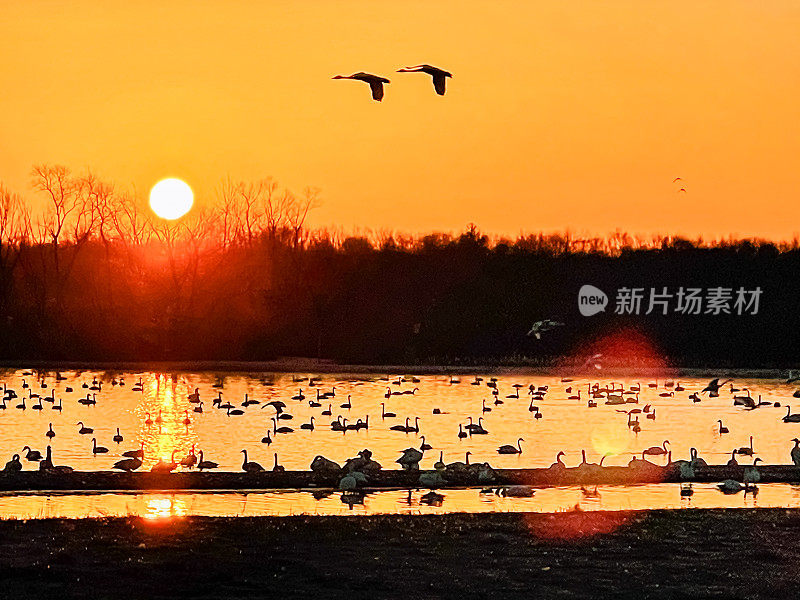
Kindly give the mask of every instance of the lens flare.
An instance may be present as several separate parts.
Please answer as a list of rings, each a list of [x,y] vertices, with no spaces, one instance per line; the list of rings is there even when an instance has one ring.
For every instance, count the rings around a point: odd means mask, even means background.
[[[610,372],[635,372],[639,374],[646,372],[648,376],[660,378],[674,377],[678,372],[670,366],[668,359],[653,340],[638,327],[609,325],[610,330],[602,332],[593,338],[581,340],[578,345],[558,362],[558,372],[564,375],[571,374],[576,371],[587,371],[595,377],[603,377]]]
[[[620,428],[618,423],[605,423],[598,426],[591,431],[591,441],[593,449],[601,456],[612,455],[616,455],[620,454],[628,448],[628,438],[625,430]]]
[[[537,537],[546,539],[573,540],[611,533],[626,523],[631,515],[626,512],[585,512],[576,507],[572,511],[553,514],[537,514],[529,513],[524,516],[530,532]]]

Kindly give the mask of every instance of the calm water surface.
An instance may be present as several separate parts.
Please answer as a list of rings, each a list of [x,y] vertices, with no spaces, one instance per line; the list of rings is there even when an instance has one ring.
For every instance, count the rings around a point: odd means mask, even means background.
[[[692,498],[682,498],[679,484],[651,484],[632,486],[601,486],[582,489],[576,486],[537,489],[531,498],[512,498],[483,493],[476,489],[442,490],[442,502],[428,505],[424,499],[425,491],[385,491],[367,494],[360,503],[347,503],[339,491],[317,491],[315,495],[308,491],[181,493],[119,493],[73,494],[68,493],[0,494],[0,519],[55,518],[84,518],[122,516],[137,516],[151,518],[190,516],[277,516],[300,515],[439,514],[457,512],[526,512],[549,513],[574,510],[576,506],[584,511],[699,508],[800,507],[800,486],[784,484],[761,484],[756,496],[743,494],[725,495],[712,484],[694,484]]]
[[[788,463],[793,437],[800,436],[800,425],[781,421],[793,400],[795,388],[780,380],[737,380],[724,386],[719,397],[694,402],[688,397],[706,386],[708,379],[664,380],[628,378],[563,381],[558,376],[497,376],[497,396],[485,381],[473,386],[474,376],[462,376],[459,383],[438,374],[396,384],[397,376],[330,374],[309,386],[311,374],[247,373],[195,373],[68,371],[29,374],[19,370],[0,372],[0,381],[18,394],[0,410],[0,456],[3,462],[27,445],[43,452],[48,442],[53,446],[54,462],[85,471],[108,470],[124,451],[145,446],[144,470],[175,452],[176,460],[185,457],[193,446],[226,471],[240,470],[243,450],[270,469],[276,452],[285,469],[306,469],[317,453],[339,462],[368,447],[385,468],[394,468],[401,449],[421,446],[422,438],[434,448],[426,452],[421,468],[430,468],[442,452],[445,462],[463,460],[468,450],[472,461],[486,461],[498,468],[547,467],[562,449],[568,466],[579,464],[581,449],[593,463],[605,455],[605,465],[623,465],[644,449],[669,440],[674,459],[687,457],[692,446],[711,464],[726,462],[733,448],[749,446],[753,435],[755,454],[767,463]],[[340,493],[303,491],[186,493],[0,494],[0,518],[82,517],[109,516],[351,514],[517,511],[550,512],[574,509],[607,510],[694,507],[800,506],[800,487],[780,484],[762,485],[758,496],[723,495],[712,485],[697,484],[692,499],[681,498],[677,484],[602,487],[585,492],[579,487],[539,488],[533,498],[507,498],[474,490],[445,490],[442,505],[429,506],[422,501],[423,491],[390,491],[368,494],[360,505],[343,503]],[[599,398],[596,407],[587,407],[589,385],[640,389],[637,404],[609,405]],[[753,397],[782,404],[750,410],[733,405],[733,396],[744,394],[747,388]],[[292,418],[277,423],[295,429],[292,433],[274,434],[275,409],[268,402],[282,400]],[[330,423],[340,417],[351,423],[369,417],[369,430],[332,432]],[[459,426],[482,417],[487,434],[458,438]],[[231,416],[211,403],[219,394],[245,414]],[[497,446],[514,443],[524,437],[521,455],[498,455]],[[640,432],[634,432],[624,411],[649,406],[649,413],[638,413]],[[406,421],[418,416],[420,432],[405,433],[389,429]],[[547,388],[544,398],[530,399],[528,387]],[[92,438],[110,450],[105,454],[92,454]],[[189,398],[196,388],[203,403],[201,414]],[[96,405],[86,406],[77,400],[96,393]],[[313,407],[310,402],[335,389],[335,395]],[[92,434],[80,435],[78,421],[94,430]],[[382,418],[381,403],[398,416]],[[124,439],[118,444],[111,440],[118,427]],[[314,431],[299,428],[314,417]],[[25,470],[38,468],[35,462],[23,461]],[[245,396],[260,403],[242,407]],[[268,430],[273,444],[261,443]],[[718,420],[730,431],[721,435]],[[55,438],[45,437],[51,423]],[[141,392],[133,388],[141,380]]]
[[[19,370],[0,373],[0,381],[18,394],[0,412],[0,459],[4,462],[27,445],[44,452],[50,422],[56,435],[51,442],[55,464],[67,464],[80,471],[109,470],[123,451],[145,446],[145,470],[175,451],[176,460],[185,457],[193,445],[223,470],[236,471],[241,467],[243,448],[248,450],[249,458],[271,468],[275,452],[285,469],[306,469],[317,453],[339,462],[368,447],[384,468],[394,468],[401,449],[420,446],[422,435],[433,448],[425,453],[421,468],[430,468],[443,452],[445,462],[463,460],[468,450],[472,461],[486,461],[498,468],[549,467],[559,449],[566,452],[564,460],[569,467],[580,463],[580,450],[585,449],[590,463],[607,454],[604,465],[623,465],[643,449],[669,440],[674,460],[687,457],[692,446],[711,464],[726,462],[733,448],[748,446],[752,434],[756,455],[766,463],[788,463],[792,437],[800,436],[800,423],[783,423],[787,405],[795,400],[800,413],[800,399],[791,397],[796,388],[777,380],[734,380],[735,388],[748,388],[754,397],[784,405],[750,410],[734,406],[729,385],[718,396],[695,403],[688,396],[706,386],[708,380],[679,380],[682,391],[665,387],[666,381],[630,378],[563,381],[557,377],[527,376],[498,376],[498,404],[485,382],[471,386],[472,377],[463,376],[460,383],[451,383],[447,376],[424,376],[398,385],[371,375],[324,375],[314,388],[292,378],[313,375],[265,374],[61,372],[65,380],[56,381],[54,372],[30,376]],[[622,385],[625,389],[641,385],[638,405],[608,406],[600,399],[596,408],[587,408],[587,387],[592,383]],[[266,402],[281,400],[294,418],[277,423],[294,429],[294,433],[271,435],[273,442],[269,447],[260,440],[273,428],[274,409]],[[339,416],[351,422],[369,417],[369,430],[333,432],[329,424]],[[482,416],[488,434],[458,438],[459,425]],[[623,411],[650,404],[656,419],[638,414],[641,431],[633,432]],[[544,398],[532,401],[543,417],[534,419],[527,390],[530,385],[549,388]],[[245,411],[243,415],[231,416],[211,404],[220,391],[224,400]],[[419,434],[394,431],[389,427],[404,423],[406,417],[419,417]],[[521,455],[498,455],[497,446],[516,443],[518,437],[524,438]],[[59,413],[52,403],[27,397],[25,410],[15,408],[29,393],[52,397],[64,407]],[[198,387],[204,412],[195,413],[188,397]],[[321,408],[308,405],[318,394],[334,390],[335,398],[320,400]],[[92,438],[110,450],[107,454],[92,455]],[[97,405],[85,406],[77,400],[96,393]],[[79,435],[78,421],[95,430],[92,435]],[[381,419],[381,402],[398,417]],[[83,387],[95,380],[103,383],[98,393]],[[417,389],[417,393],[386,396],[387,388],[393,392]],[[261,404],[241,407],[246,395]],[[730,432],[720,435],[717,420],[721,419]],[[313,417],[314,431],[299,429]],[[516,392],[512,384],[520,384],[519,398],[506,398]],[[118,427],[124,442],[111,441]],[[142,379],[142,392],[133,391],[133,384]],[[292,400],[302,390],[305,400]],[[581,400],[569,399],[581,390]],[[340,408],[350,398],[351,409]],[[320,414],[330,406],[331,417]],[[38,465],[24,462],[25,470]],[[491,411],[483,413],[483,400]],[[124,385],[111,385],[122,378]],[[41,403],[42,410],[31,409]]]

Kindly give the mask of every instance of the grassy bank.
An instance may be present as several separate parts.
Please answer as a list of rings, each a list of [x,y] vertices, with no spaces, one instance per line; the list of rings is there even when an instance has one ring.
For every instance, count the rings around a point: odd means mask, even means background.
[[[311,597],[338,598],[530,598],[577,597],[696,598],[796,597],[800,586],[799,561],[800,511],[779,509],[696,510],[614,513],[508,514],[424,516],[248,518],[186,518],[170,522],[133,519],[9,521],[0,523],[0,588],[8,598],[58,597],[173,598]]]

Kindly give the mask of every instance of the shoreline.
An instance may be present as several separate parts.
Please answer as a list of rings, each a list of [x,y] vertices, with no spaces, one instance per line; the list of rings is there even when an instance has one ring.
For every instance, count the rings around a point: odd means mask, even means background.
[[[23,471],[16,473],[0,473],[0,492],[52,491],[126,491],[265,490],[338,490],[343,471],[330,472],[292,471],[249,473],[228,471],[167,473],[102,471],[76,471],[68,473],[51,473],[44,471]],[[489,477],[481,477],[480,471],[446,470],[440,474],[441,481],[435,486],[420,484],[420,475],[438,473],[430,470],[410,471],[388,469],[370,473],[369,482],[358,490],[368,492],[384,489],[429,489],[444,490],[453,488],[522,485],[538,488],[568,485],[633,485],[657,483],[714,483],[729,479],[743,481],[745,466],[710,465],[693,469],[693,477],[682,476],[679,464],[660,466],[649,462],[635,468],[618,466],[556,469],[548,468],[514,469],[492,469]],[[793,465],[759,465],[758,472],[762,483],[800,483],[800,469]]]
[[[622,367],[606,366],[601,371],[586,369],[582,365],[570,366],[555,362],[551,366],[482,365],[373,365],[344,364],[329,360],[293,358],[264,361],[76,361],[11,360],[0,361],[0,371],[27,369],[43,371],[111,371],[140,372],[148,371],[169,372],[196,372],[203,371],[229,373],[305,373],[371,375],[460,375],[483,374],[518,376],[586,377],[596,379],[606,379],[616,377],[700,378],[727,377],[754,379],[785,379],[789,369],[777,368],[686,367],[664,366]]]
[[[800,575],[795,567],[800,557],[800,509],[699,509],[541,514],[495,513],[488,515],[269,517],[104,518],[79,520],[0,521],[0,580],[7,596],[20,598],[52,596],[54,591],[69,589],[69,597],[165,597],[224,598],[306,597],[345,598],[485,598],[501,593],[503,598],[555,597],[580,598],[617,597],[667,598],[686,597],[794,597],[800,588]]]

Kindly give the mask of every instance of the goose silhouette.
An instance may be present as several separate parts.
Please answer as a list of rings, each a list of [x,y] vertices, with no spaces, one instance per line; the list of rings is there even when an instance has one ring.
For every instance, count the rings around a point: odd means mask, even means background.
[[[449,72],[428,64],[422,64],[411,67],[406,67],[398,70],[397,72],[405,73],[418,72],[426,73],[432,77],[434,88],[437,94],[442,96],[445,95],[446,87],[446,78],[453,75]]]
[[[369,84],[371,91],[373,100],[380,102],[384,96],[384,84],[390,83],[390,80],[380,76],[363,72],[359,72],[348,76],[342,75],[337,75],[332,78],[335,79],[350,79],[364,82]]]

